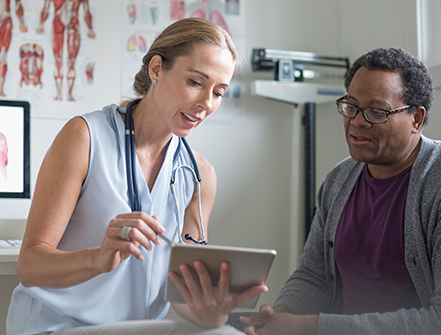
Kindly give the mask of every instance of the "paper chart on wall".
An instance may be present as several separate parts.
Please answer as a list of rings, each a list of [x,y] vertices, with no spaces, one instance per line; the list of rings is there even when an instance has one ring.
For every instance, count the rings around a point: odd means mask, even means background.
[[[2,40],[0,62],[2,68],[0,72],[0,98],[11,100],[26,100],[31,102],[31,111],[33,115],[65,118],[90,111],[95,95],[94,76],[96,41],[95,28],[98,24],[98,0],[8,0],[0,2],[0,13],[6,29],[1,31]]]
[[[226,29],[230,34],[240,54],[244,57],[245,49],[245,22],[243,0],[187,0],[183,1],[165,0],[124,0],[122,5],[123,51],[122,60],[121,95],[131,98],[135,96],[132,89],[134,77],[141,67],[142,63],[142,58],[148,50],[155,37],[167,26],[177,20],[187,17],[200,17],[211,21]],[[225,95],[219,108],[207,121],[233,123],[244,122],[245,115],[241,97],[246,89],[240,74],[234,77],[230,84],[230,89]]]

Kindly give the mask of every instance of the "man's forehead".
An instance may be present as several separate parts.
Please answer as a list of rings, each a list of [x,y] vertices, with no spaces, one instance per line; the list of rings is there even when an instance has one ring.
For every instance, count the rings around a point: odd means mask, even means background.
[[[369,69],[365,67],[360,67],[355,74],[348,88],[348,92],[350,92],[352,88],[356,87],[361,88],[368,90],[389,90],[396,91],[401,94],[404,89],[404,84],[402,75],[398,72],[389,71],[378,69]]]

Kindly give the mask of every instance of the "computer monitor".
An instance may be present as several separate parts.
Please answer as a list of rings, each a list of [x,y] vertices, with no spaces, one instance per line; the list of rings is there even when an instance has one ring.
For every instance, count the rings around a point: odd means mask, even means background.
[[[30,202],[30,106],[28,102],[22,101],[0,100],[0,219],[22,219],[26,218],[29,210]]]

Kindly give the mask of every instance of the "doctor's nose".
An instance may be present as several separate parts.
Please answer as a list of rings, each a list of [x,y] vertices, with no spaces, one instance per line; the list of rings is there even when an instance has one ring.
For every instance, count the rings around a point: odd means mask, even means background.
[[[198,108],[207,112],[211,112],[211,110],[213,106],[213,101],[212,92],[210,91],[209,93],[205,92],[203,92],[201,93],[197,102],[197,106]]]

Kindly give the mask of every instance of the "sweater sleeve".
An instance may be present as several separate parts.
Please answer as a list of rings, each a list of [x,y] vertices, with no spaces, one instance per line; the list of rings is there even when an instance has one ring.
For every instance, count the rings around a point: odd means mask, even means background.
[[[323,246],[324,236],[323,225],[320,210],[317,210],[311,227],[311,231],[304,249],[304,252],[300,259],[300,265],[296,270],[289,278],[282,289],[275,303],[275,306],[282,305],[287,307],[295,314],[318,314],[324,311],[329,311],[332,298],[332,293],[328,283],[328,276],[323,265],[325,263]]]
[[[382,335],[432,335],[441,334],[440,306],[436,307],[407,310],[402,309],[394,312],[384,313],[374,313],[353,315],[320,314],[319,321],[319,330],[318,334],[335,335],[347,334],[368,335]]]

